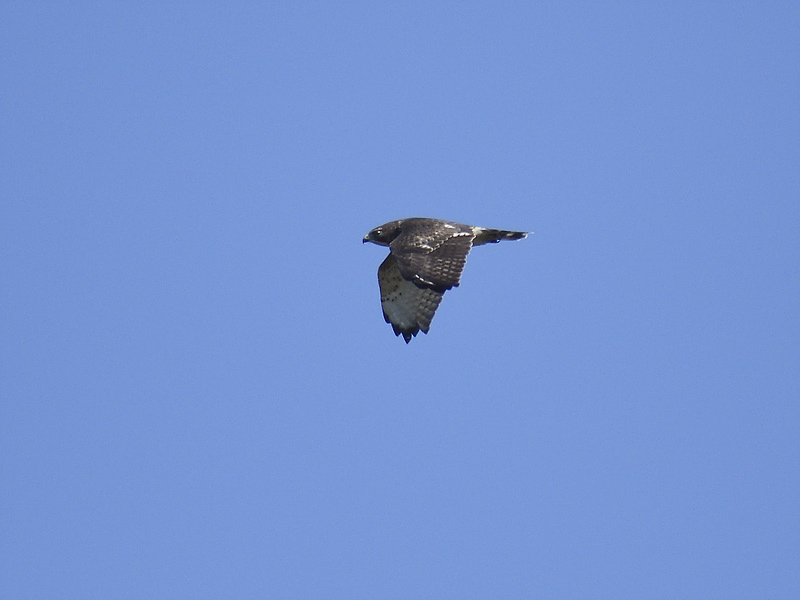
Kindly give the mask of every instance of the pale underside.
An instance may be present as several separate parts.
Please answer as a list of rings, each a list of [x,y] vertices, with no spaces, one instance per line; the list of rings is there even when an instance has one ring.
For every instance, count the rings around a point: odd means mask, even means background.
[[[443,297],[443,292],[439,292],[427,287],[420,287],[402,277],[394,255],[390,253],[380,266],[378,272],[382,307],[385,321],[391,324],[396,335],[402,334],[406,343],[421,330],[427,334],[430,324],[436,310]]]

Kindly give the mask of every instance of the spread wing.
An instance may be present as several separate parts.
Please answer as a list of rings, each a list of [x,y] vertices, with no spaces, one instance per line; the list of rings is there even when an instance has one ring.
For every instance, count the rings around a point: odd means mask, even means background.
[[[406,343],[421,330],[427,334],[432,319],[437,308],[442,299],[444,292],[427,287],[420,287],[403,277],[394,254],[390,253],[380,266],[378,271],[378,275],[383,313],[386,322],[391,324],[396,335],[402,334]]]
[[[467,256],[471,249],[475,234],[471,226],[431,219],[408,219],[402,233],[390,245],[392,254],[396,257],[397,265],[401,274],[406,280],[413,281],[420,285],[442,292],[459,285],[461,275],[465,265]]]

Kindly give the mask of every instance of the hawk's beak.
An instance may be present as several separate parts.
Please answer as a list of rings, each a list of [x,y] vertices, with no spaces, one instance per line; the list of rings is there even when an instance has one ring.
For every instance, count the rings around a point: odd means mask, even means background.
[[[370,240],[368,240],[368,235],[363,238],[362,243],[365,243]]]

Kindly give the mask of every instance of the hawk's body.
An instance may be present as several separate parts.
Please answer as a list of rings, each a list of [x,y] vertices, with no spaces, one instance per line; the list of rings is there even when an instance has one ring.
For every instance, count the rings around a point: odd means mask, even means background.
[[[391,222],[370,231],[363,240],[390,247],[390,253],[379,268],[378,275],[384,319],[391,324],[396,335],[402,334],[407,344],[420,330],[427,334],[432,319],[445,291],[459,285],[468,254],[473,246],[525,238],[528,233],[488,229],[428,218],[411,218]]]

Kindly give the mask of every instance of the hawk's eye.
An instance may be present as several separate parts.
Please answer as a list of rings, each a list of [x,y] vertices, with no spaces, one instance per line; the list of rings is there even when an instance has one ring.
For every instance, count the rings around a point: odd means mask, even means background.
[[[380,229],[376,229],[375,231],[374,229],[374,233],[377,237],[378,236],[382,235],[382,231]]]

